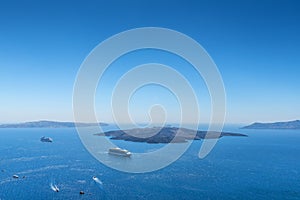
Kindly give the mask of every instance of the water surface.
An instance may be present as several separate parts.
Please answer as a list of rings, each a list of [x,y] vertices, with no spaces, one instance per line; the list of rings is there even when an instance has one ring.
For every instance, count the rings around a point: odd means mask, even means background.
[[[130,199],[271,199],[300,199],[300,164],[299,160],[300,146],[300,130],[239,130],[236,126],[225,127],[226,131],[238,132],[248,134],[250,137],[225,137],[220,139],[211,153],[204,159],[199,159],[197,155],[202,141],[194,141],[188,151],[178,160],[162,170],[143,174],[132,174],[120,172],[109,168],[99,162],[89,154],[82,144],[75,129],[70,128],[60,129],[0,129],[0,170],[0,199]],[[113,141],[119,146],[135,152],[144,152],[160,148],[163,144],[150,144],[119,141]],[[54,138],[54,143],[42,143],[39,139],[44,135]],[[58,186],[61,191],[57,193],[51,190],[50,183]],[[91,177],[97,176],[103,184],[96,183]],[[13,174],[19,175],[19,179],[12,179]],[[85,195],[79,195],[80,190],[84,191]],[[115,128],[110,126],[107,130]]]

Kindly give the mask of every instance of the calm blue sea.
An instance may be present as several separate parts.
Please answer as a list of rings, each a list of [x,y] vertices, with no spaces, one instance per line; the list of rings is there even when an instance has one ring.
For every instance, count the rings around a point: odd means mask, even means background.
[[[205,199],[300,199],[300,130],[240,130],[235,126],[225,128],[226,131],[230,131],[248,134],[250,137],[224,137],[220,139],[211,153],[204,159],[200,160],[197,155],[202,141],[194,141],[188,151],[178,160],[169,166],[161,170],[143,174],[132,174],[120,172],[109,168],[99,162],[89,154],[80,141],[75,129],[0,129],[0,171],[0,200],[16,199],[126,199]],[[146,149],[161,147],[155,144],[150,144],[116,141],[118,145],[124,148],[142,151]],[[54,143],[42,143],[39,139],[44,135],[54,138]],[[61,189],[58,193],[51,190],[50,183],[57,185]],[[104,184],[96,184],[91,178],[96,175]],[[19,175],[19,179],[12,179],[13,174]],[[85,195],[79,195],[80,190],[84,191]],[[107,130],[114,127],[106,127]]]

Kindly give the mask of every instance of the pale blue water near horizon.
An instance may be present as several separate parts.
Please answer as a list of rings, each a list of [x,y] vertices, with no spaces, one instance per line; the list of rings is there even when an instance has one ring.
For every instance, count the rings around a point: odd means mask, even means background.
[[[166,168],[154,172],[142,174],[132,174],[120,172],[109,168],[99,162],[89,154],[82,144],[75,129],[71,128],[59,129],[41,129],[37,128],[17,129],[0,129],[0,170],[0,200],[13,199],[300,199],[300,164],[299,160],[300,146],[300,130],[252,130],[238,129],[238,126],[228,126],[223,130],[247,134],[250,137],[224,137],[220,139],[211,153],[204,159],[199,159],[197,155],[202,141],[195,141],[184,155],[178,160]],[[113,141],[120,146],[135,152],[161,147],[161,145],[118,141]],[[45,135],[54,138],[54,143],[43,143],[38,139]],[[58,193],[51,190],[50,183],[56,184],[60,189]],[[97,184],[91,179],[95,175],[102,181],[103,185]],[[17,179],[11,178],[15,173],[21,177]],[[84,191],[85,195],[79,195],[80,190]],[[110,125],[107,130],[114,129]]]

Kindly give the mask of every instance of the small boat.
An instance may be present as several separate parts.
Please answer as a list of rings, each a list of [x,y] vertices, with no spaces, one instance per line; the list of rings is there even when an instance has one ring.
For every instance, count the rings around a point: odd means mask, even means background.
[[[59,192],[59,188],[55,185],[54,187],[56,192]]]
[[[20,177],[17,175],[13,175],[13,178],[18,179]]]
[[[92,179],[97,183],[101,185],[103,185],[103,183],[100,179],[95,176],[94,175]]]
[[[131,156],[131,152],[127,151],[129,150],[118,148],[118,147],[116,148],[110,148],[108,152],[110,154],[120,156],[129,157]]]
[[[50,186],[53,191],[58,192],[60,191],[58,187],[56,186],[58,185],[53,185],[51,182]]]
[[[42,142],[53,142],[53,139],[52,138],[43,136],[40,140]]]

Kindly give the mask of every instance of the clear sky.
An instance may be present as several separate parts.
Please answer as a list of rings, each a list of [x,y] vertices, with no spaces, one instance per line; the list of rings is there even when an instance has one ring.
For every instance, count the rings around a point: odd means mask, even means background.
[[[256,1],[252,0],[238,1],[217,1],[213,0],[197,1],[163,1],[159,0],[143,1],[30,1],[11,1],[0,1],[0,122],[14,122],[44,119],[69,121],[73,121],[72,102],[73,85],[80,65],[91,50],[102,41],[115,34],[125,30],[140,27],[155,26],[174,29],[192,37],[204,47],[216,63],[223,78],[227,96],[227,116],[226,121],[230,123],[249,123],[255,121],[272,121],[300,119],[300,78],[300,1],[281,1],[271,0]],[[147,111],[146,104],[157,103],[171,105],[176,104],[172,96],[162,89],[155,86],[150,86],[141,89],[134,97],[132,106],[139,106],[137,117]],[[135,65],[152,61],[168,64],[180,70],[180,64],[187,65],[173,57],[162,52],[148,51],[146,52],[135,52],[137,56],[118,61],[114,65],[123,65],[129,68]],[[209,112],[208,93],[201,88],[197,95],[203,99],[200,105],[204,123],[207,119],[205,112]],[[100,90],[97,94],[98,102],[95,108],[100,109],[101,120],[110,121],[109,113],[103,107],[100,99],[106,97]],[[193,80],[193,71],[189,70],[181,72],[187,75],[189,79]],[[109,73],[121,75],[121,70],[117,67]],[[165,97],[158,99],[152,97],[155,93]],[[145,105],[140,103],[143,99],[148,99]],[[104,88],[113,88],[108,83]],[[171,113],[177,114],[175,107]],[[106,82],[112,83],[114,79]]]

